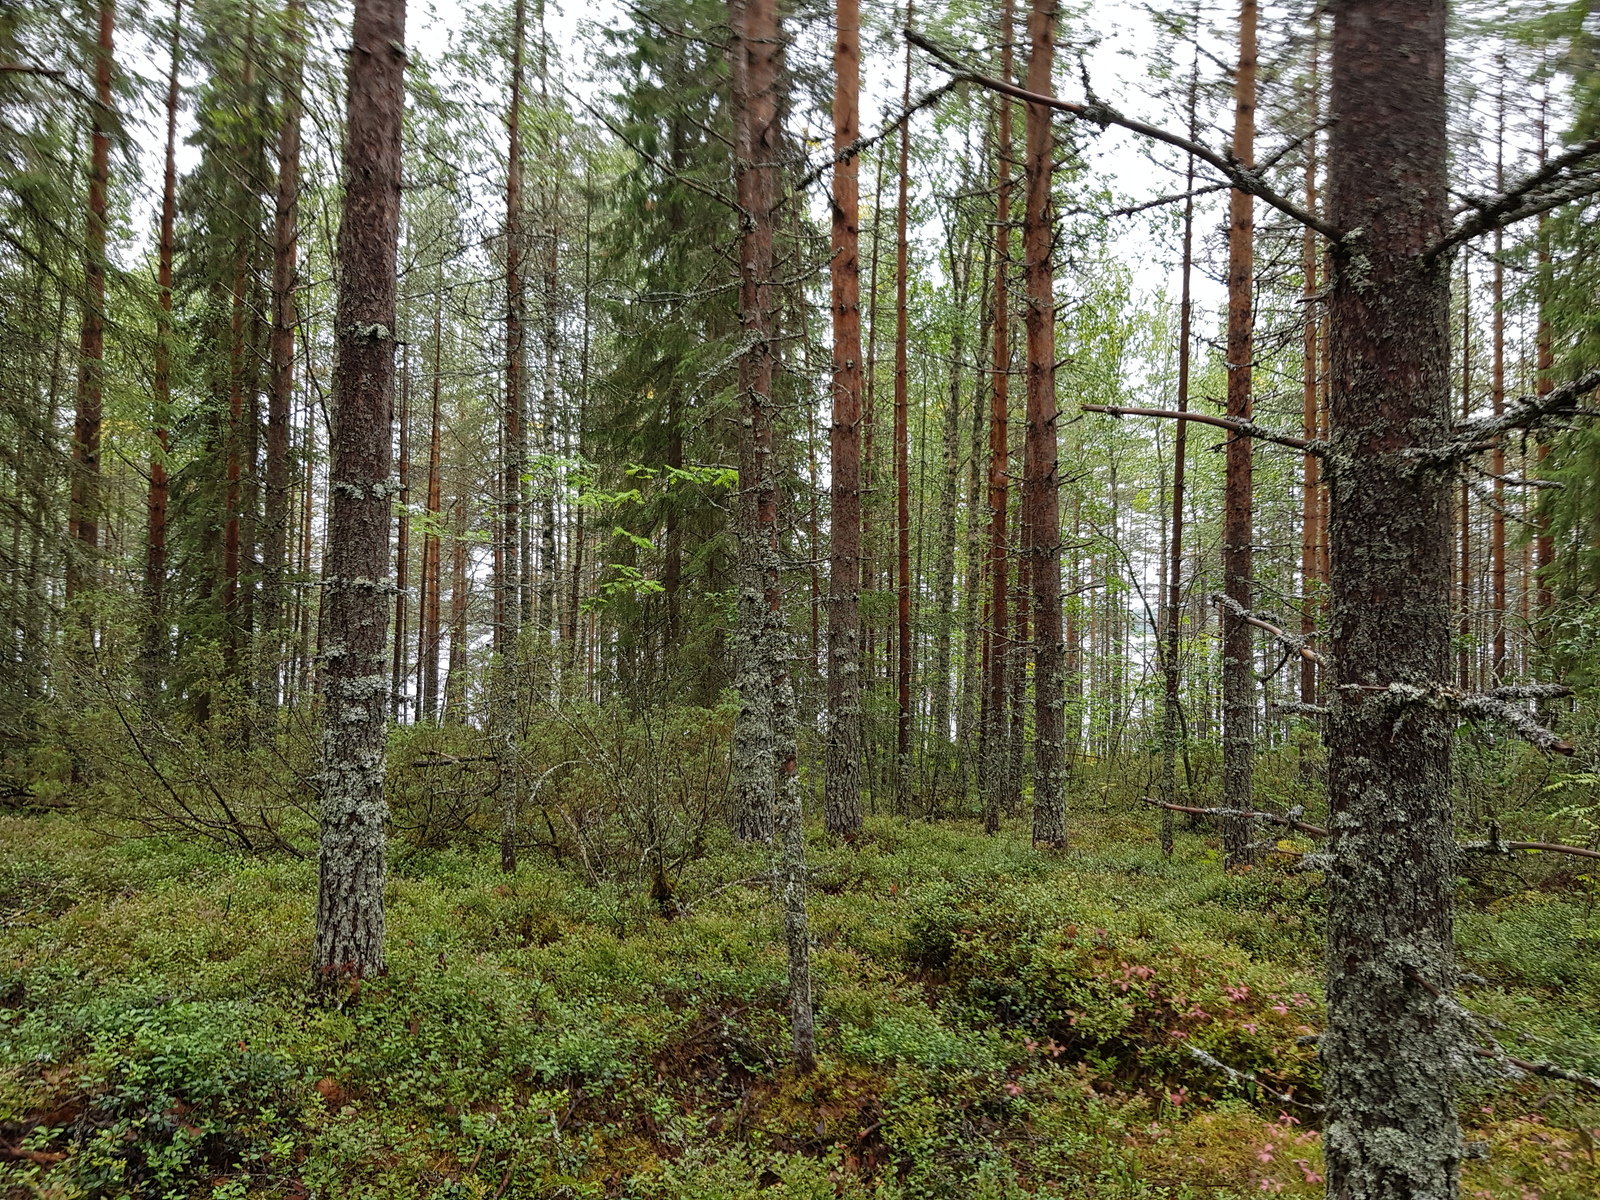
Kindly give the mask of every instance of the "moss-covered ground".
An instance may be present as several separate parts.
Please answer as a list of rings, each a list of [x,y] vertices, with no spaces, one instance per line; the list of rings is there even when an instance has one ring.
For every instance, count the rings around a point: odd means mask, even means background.
[[[0,1179],[12,1197],[621,1197],[720,1200],[747,1197],[1227,1197],[1322,1194],[1314,1036],[1320,1026],[1321,876],[1295,872],[1287,855],[1244,874],[1224,874],[1204,834],[1183,833],[1171,861],[1159,855],[1147,815],[1078,814],[1069,853],[1039,854],[1017,828],[987,839],[970,827],[875,820],[854,849],[811,840],[821,1070],[799,1079],[788,1068],[783,957],[760,851],[717,845],[682,872],[667,912],[648,896],[591,884],[570,868],[532,862],[508,879],[491,851],[397,855],[388,892],[389,974],[336,1004],[313,998],[306,976],[316,865],[287,858],[237,858],[170,840],[113,837],[57,816],[0,818]],[[1600,979],[1587,879],[1541,865],[1491,894],[1464,884],[1460,936],[1468,1005],[1505,1023],[1502,1038],[1515,1053],[1600,1073]],[[1462,1185],[1468,1198],[1565,1200],[1600,1196],[1597,1099],[1562,1082],[1487,1077],[1466,1083],[1462,1111],[1478,1150]],[[1192,1048],[1255,1078],[1229,1077]]]

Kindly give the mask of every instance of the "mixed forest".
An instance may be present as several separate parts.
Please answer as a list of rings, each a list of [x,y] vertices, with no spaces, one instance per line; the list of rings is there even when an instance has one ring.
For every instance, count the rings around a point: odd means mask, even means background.
[[[1583,1200],[1600,1186],[1600,8],[1591,0],[1183,0],[1172,6],[1021,0],[621,0],[568,11],[527,0],[0,0],[0,1148],[7,1197],[856,1198]]]

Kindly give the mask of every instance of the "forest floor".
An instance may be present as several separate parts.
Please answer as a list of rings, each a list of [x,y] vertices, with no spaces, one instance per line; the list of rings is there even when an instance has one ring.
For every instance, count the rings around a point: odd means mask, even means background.
[[[670,916],[645,896],[545,863],[502,877],[493,853],[396,853],[388,896],[389,972],[343,1005],[312,1002],[306,973],[316,883],[314,862],[228,855],[163,838],[114,837],[58,816],[0,817],[0,1179],[13,1197],[620,1197],[728,1200],[745,1197],[1225,1197],[1322,1195],[1314,1034],[1320,1027],[1320,875],[1293,872],[1289,856],[1230,876],[1204,834],[1181,833],[1173,859],[1160,857],[1149,813],[1080,812],[1066,854],[1036,853],[1019,823],[992,839],[965,825],[874,820],[855,849],[812,838],[812,908],[822,1069],[801,1079],[787,1069],[783,950],[759,851],[716,844],[678,878]],[[1488,888],[1464,880],[1459,933],[1469,1006],[1506,1023],[1501,1038],[1518,1054],[1600,1071],[1600,973],[1590,880],[1539,863]],[[1600,1099],[1560,1082],[1482,1078],[1463,1096],[1468,1135],[1486,1154],[1466,1165],[1464,1197],[1554,1200],[1600,1196]],[[1260,1080],[1229,1077],[1190,1048]]]

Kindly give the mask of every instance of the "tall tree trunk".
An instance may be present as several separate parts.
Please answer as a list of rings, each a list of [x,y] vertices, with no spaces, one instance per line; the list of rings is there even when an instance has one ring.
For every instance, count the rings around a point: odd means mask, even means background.
[[[851,838],[862,824],[860,763],[862,751],[860,680],[860,626],[858,604],[861,558],[861,449],[862,386],[859,248],[859,155],[852,154],[836,162],[833,175],[831,255],[831,304],[833,328],[833,391],[830,436],[830,546],[828,632],[828,733],[824,796],[824,825],[829,834]],[[859,136],[860,16],[858,0],[837,0],[833,113],[835,154],[852,145]]]
[[[1065,798],[1066,763],[1063,742],[1063,648],[1060,582],[1061,563],[1055,373],[1055,311],[1051,254],[1053,215],[1051,188],[1053,153],[1051,111],[1042,104],[1027,106],[1026,207],[1024,225],[1025,315],[1028,349],[1024,483],[1024,512],[1035,637],[1033,838],[1036,844],[1063,849],[1066,843]],[[1027,87],[1038,94],[1051,94],[1056,0],[1034,0],[1029,22],[1031,47]]]
[[[498,802],[501,820],[501,869],[508,874],[516,871],[516,830],[519,789],[519,635],[526,589],[523,585],[521,501],[527,457],[525,415],[525,295],[521,268],[523,232],[521,111],[526,33],[526,0],[515,0],[511,89],[508,107],[508,154],[506,220],[506,347],[500,547],[497,571],[497,604],[500,620],[497,626],[494,709],[499,763]]]
[[[410,459],[409,428],[411,423],[410,400],[409,346],[402,342],[399,391],[400,397],[398,420],[398,509],[396,517],[395,560],[395,606],[392,646],[391,719],[398,724],[402,718],[404,695],[408,677],[407,664],[408,636],[407,629],[410,510]],[[421,716],[419,691],[418,716]]]
[[[1223,806],[1241,814],[1252,811],[1255,703],[1253,630],[1238,613],[1225,609],[1220,616],[1223,638]],[[1227,412],[1233,418],[1248,420],[1251,416],[1253,357],[1253,198],[1236,189],[1230,193],[1227,358]],[[1252,602],[1252,442],[1236,435],[1227,442],[1223,543],[1224,588],[1230,600],[1245,610]],[[1235,120],[1232,148],[1233,159],[1247,165],[1253,162],[1257,52],[1257,0],[1240,0],[1239,66],[1235,75]],[[1238,867],[1252,861],[1253,823],[1245,816],[1223,818],[1223,842],[1227,866]]]
[[[385,766],[388,534],[392,504],[389,480],[394,389],[395,306],[401,166],[405,19],[405,0],[356,0],[348,74],[347,121],[340,174],[346,185],[338,248],[339,281],[333,387],[334,423],[327,536],[323,569],[325,665],[323,669],[321,847],[313,969],[325,979],[360,979],[384,971]]]
[[[508,109],[508,159],[506,193],[506,342],[500,556],[497,605],[500,617],[496,630],[495,649],[505,663],[515,656],[522,608],[520,553],[522,539],[520,505],[526,462],[526,435],[523,425],[526,383],[525,310],[526,301],[522,269],[523,178],[521,113],[526,33],[526,0],[515,0],[511,88]]]
[[[447,724],[459,724],[464,718],[466,671],[468,596],[468,545],[466,523],[466,503],[459,495],[454,504],[455,513],[452,528],[450,638],[444,692],[443,721]]]
[[[1174,461],[1166,604],[1161,663],[1163,676],[1161,800],[1169,804],[1177,802],[1176,761],[1181,739],[1180,710],[1185,480],[1187,455],[1187,421],[1178,420],[1174,438]],[[1192,282],[1194,207],[1192,195],[1184,203],[1179,323],[1178,369],[1176,407],[1179,412],[1188,411],[1192,334]],[[1191,138],[1196,134],[1198,87],[1198,50],[1192,65],[1188,96],[1188,127]],[[1174,811],[1163,808],[1159,833],[1163,855],[1171,856],[1174,845]],[[1187,157],[1185,193],[1193,193],[1194,160]]]
[[[932,677],[931,744],[937,756],[935,774],[943,768],[951,738],[952,666],[952,623],[958,618],[955,609],[955,557],[960,478],[961,389],[967,296],[971,271],[971,244],[963,237],[959,254],[953,229],[948,248],[953,305],[947,399],[943,420],[943,471],[940,490],[934,588],[934,618],[935,636]]]
[[[1551,253],[1546,214],[1540,214],[1536,237],[1537,263],[1536,300],[1537,304],[1535,393],[1539,396],[1547,395],[1554,386],[1553,369],[1554,365],[1552,325],[1550,313],[1551,269]],[[1553,602],[1552,570],[1555,559],[1555,543],[1550,531],[1550,514],[1541,504],[1535,518],[1534,560],[1538,623],[1534,640],[1535,645],[1542,645],[1550,633],[1544,620],[1549,615]],[[1542,96],[1537,124],[1538,158],[1541,167],[1547,163],[1549,86],[1546,82]],[[1544,465],[1550,450],[1548,439],[1540,437],[1535,456],[1536,463]]]
[[[1463,474],[1456,508],[1459,560],[1459,570],[1457,578],[1458,636],[1458,685],[1464,692],[1472,686],[1471,611],[1473,585],[1472,566],[1471,494],[1467,479]],[[1472,371],[1471,278],[1469,253],[1462,249],[1461,376],[1461,417],[1464,421],[1470,417],[1472,405]]]
[[[1008,737],[1006,727],[1006,681],[1009,655],[1007,585],[1008,434],[1010,353],[1008,268],[1010,253],[1010,210],[1012,109],[1009,96],[999,98],[997,162],[997,202],[993,337],[993,380],[990,411],[988,500],[990,513],[989,567],[990,599],[985,641],[988,668],[987,711],[983,729],[984,755],[985,831],[997,833],[1001,809],[1010,794]],[[1002,0],[1000,41],[1001,51],[1000,77],[1009,83],[1012,73],[1013,0]]]
[[[789,669],[789,637],[782,605],[779,550],[779,493],[774,452],[773,233],[773,216],[778,200],[778,163],[781,153],[779,61],[782,43],[775,0],[732,0],[730,6],[734,61],[735,172],[738,202],[745,218],[740,244],[740,323],[750,345],[738,364],[742,419],[741,489],[753,497],[740,510],[749,523],[740,540],[747,563],[741,588],[741,608],[756,607],[755,646],[764,677],[751,691],[764,692],[769,721],[757,734],[762,779],[777,779],[775,814],[778,849],[774,880],[782,910],[787,955],[791,1038],[797,1073],[805,1074],[815,1068],[816,1050],[810,972],[805,853],[798,779],[794,690]],[[759,589],[751,606],[742,593]]]
[[[1506,638],[1507,584],[1504,476],[1506,469],[1505,453],[1498,440],[1491,454],[1493,503],[1490,507],[1490,534],[1492,674],[1496,684],[1503,682],[1506,672]],[[1505,315],[1503,235],[1498,229],[1494,235],[1492,266],[1492,315],[1491,401],[1495,416],[1503,414],[1505,395]],[[1501,90],[1498,99],[1496,191],[1504,189],[1505,60],[1502,54],[1499,60]]]
[[[154,450],[151,456],[147,494],[147,528],[144,597],[147,610],[142,658],[143,677],[146,699],[154,703],[161,688],[167,631],[164,596],[166,579],[169,427],[171,417],[172,293],[176,202],[176,135],[183,0],[175,0],[166,105],[166,136],[162,200],[158,247],[158,295],[157,332],[152,383]]]
[[[423,598],[419,614],[419,718],[437,722],[439,707],[439,660],[441,645],[441,542],[440,531],[442,515],[441,444],[442,322],[440,314],[436,312],[434,333],[435,347],[430,403],[428,464],[426,480],[426,518],[422,567]]]
[[[100,464],[104,371],[104,332],[106,280],[106,246],[110,135],[113,119],[111,81],[113,68],[114,0],[100,0],[95,58],[95,102],[91,111],[91,152],[84,252],[84,283],[72,453],[72,481],[69,518],[69,541],[65,591],[69,602],[98,572],[100,506]]]
[[[1450,472],[1416,466],[1415,448],[1443,445],[1449,438],[1449,262],[1421,252],[1445,231],[1449,216],[1444,0],[1350,0],[1335,8],[1328,214],[1336,228],[1361,231],[1337,253],[1329,296],[1331,352],[1333,639],[1335,686],[1330,689],[1330,900],[1326,949],[1328,1027],[1321,1044],[1328,1108],[1325,1138],[1329,1195],[1354,1198],[1453,1197],[1463,1146],[1454,1104],[1464,1032],[1448,998],[1455,991],[1451,908],[1457,856],[1453,834],[1450,759],[1456,717],[1442,707],[1410,701],[1406,689],[1430,693],[1449,677]]]
[[[1319,250],[1317,234],[1308,228],[1303,231],[1302,255],[1303,433],[1308,442],[1319,437],[1320,428],[1318,377],[1318,343],[1319,307],[1317,303]],[[1303,457],[1301,576],[1301,635],[1307,639],[1315,634],[1320,535],[1320,456],[1309,453]],[[1317,211],[1317,125],[1319,121],[1319,91],[1318,76],[1322,11],[1314,12],[1307,90],[1307,116],[1311,131],[1305,152],[1304,193],[1307,212]],[[1300,666],[1300,701],[1308,706],[1317,703],[1317,664],[1303,657]]]
[[[911,730],[911,676],[912,670],[909,474],[908,381],[908,196],[909,116],[900,123],[898,193],[896,216],[896,324],[894,370],[894,445],[896,490],[897,582],[896,686],[897,706],[895,776],[897,803],[906,810]],[[910,109],[911,45],[906,43],[902,111]],[[912,21],[912,5],[907,5],[907,25]]]
[[[228,363],[229,400],[226,431],[222,615],[224,669],[231,678],[240,671],[238,656],[245,633],[241,617],[242,521],[242,487],[247,439],[245,394],[249,385],[249,340],[253,318],[248,299],[255,236],[252,133],[247,127],[236,146],[240,159],[233,165],[238,177],[236,232],[231,293]],[[255,108],[255,6],[249,6],[238,100],[247,112]],[[249,413],[253,425],[255,410],[253,394]]]
[[[302,34],[303,0],[290,0],[285,15],[284,99],[278,147],[278,173],[274,214],[271,315],[265,480],[260,662],[258,700],[269,714],[275,709],[280,688],[285,602],[285,581],[291,481],[289,449],[290,411],[292,402],[295,329],[298,321],[296,306],[299,172],[301,143]]]

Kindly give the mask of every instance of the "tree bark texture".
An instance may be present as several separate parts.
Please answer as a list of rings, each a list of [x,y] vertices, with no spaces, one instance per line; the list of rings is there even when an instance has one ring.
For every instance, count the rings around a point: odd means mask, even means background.
[[[1010,254],[1012,106],[1010,98],[1002,94],[998,101],[997,194],[993,338],[993,364],[989,432],[988,499],[990,515],[988,566],[990,593],[985,640],[987,671],[986,708],[982,730],[985,832],[997,833],[1001,811],[1011,793],[1006,712],[1006,682],[1009,663],[1007,517],[1009,499],[1008,444],[1010,347],[1008,270]],[[1012,71],[1013,0],[1002,0],[1000,78],[1010,82]]]
[[[1062,849],[1066,843],[1065,796],[1066,764],[1063,740],[1063,676],[1064,662],[1060,584],[1061,563],[1055,373],[1055,312],[1051,255],[1053,216],[1051,189],[1053,153],[1051,111],[1045,105],[1029,104],[1026,111],[1026,197],[1024,227],[1025,321],[1028,351],[1023,499],[1035,650],[1034,706],[1033,838],[1036,844]],[[1056,0],[1035,0],[1029,18],[1030,49],[1027,89],[1042,94],[1052,94],[1053,41],[1057,10]]]
[[[269,713],[276,706],[280,688],[278,661],[281,657],[290,494],[290,410],[292,405],[295,331],[298,321],[295,293],[297,287],[298,201],[300,182],[302,57],[301,42],[302,0],[290,0],[285,13],[284,97],[278,148],[278,175],[274,209],[271,314],[266,442],[261,605],[261,662],[257,692],[259,701]]]
[[[1252,628],[1234,612],[1226,609],[1220,613],[1223,642],[1223,806],[1242,814],[1252,812],[1255,699]],[[1253,197],[1236,189],[1230,195],[1227,355],[1227,411],[1231,418],[1250,420],[1253,364]],[[1252,604],[1252,442],[1236,435],[1227,442],[1223,542],[1223,573],[1226,594],[1246,611]],[[1235,122],[1232,147],[1233,158],[1247,165],[1253,162],[1257,52],[1257,0],[1240,0],[1239,66],[1235,75]],[[1252,860],[1253,822],[1246,816],[1224,818],[1222,831],[1225,859],[1230,868],[1244,865]]]
[[[110,140],[113,119],[111,86],[114,48],[114,5],[112,0],[100,0],[95,55],[95,102],[91,109],[91,151],[84,250],[84,276],[75,407],[69,522],[69,541],[65,590],[69,601],[96,572],[99,547],[99,485],[104,374],[107,204]]]
[[[1319,347],[1318,267],[1320,256],[1319,238],[1312,229],[1303,230],[1302,253],[1303,348],[1302,409],[1303,435],[1308,442],[1318,438],[1320,430],[1318,371]],[[1318,598],[1320,530],[1320,456],[1307,453],[1302,460],[1301,635],[1308,638],[1315,633]],[[1320,10],[1314,15],[1307,92],[1307,117],[1312,130],[1305,152],[1304,189],[1306,211],[1315,213],[1317,205],[1317,138],[1315,130],[1319,117],[1318,77],[1321,25]],[[1303,656],[1300,666],[1300,701],[1308,706],[1317,703],[1317,664]]]
[[[391,719],[398,724],[403,714],[403,700],[408,679],[407,662],[407,643],[409,536],[411,522],[410,503],[410,450],[409,431],[411,426],[409,348],[402,345],[399,388],[400,399],[398,417],[398,502],[396,515],[395,562],[395,605],[392,642]]]
[[[1329,1196],[1363,1200],[1455,1197],[1462,1147],[1454,1096],[1463,1032],[1442,998],[1454,995],[1451,900],[1457,858],[1452,829],[1450,754],[1456,717],[1441,706],[1416,701],[1450,678],[1450,469],[1418,462],[1411,449],[1442,444],[1449,436],[1449,262],[1421,255],[1448,222],[1444,0],[1348,0],[1335,8],[1329,158],[1330,220],[1351,234],[1337,250],[1330,290],[1331,430],[1332,646],[1335,672],[1330,721],[1330,902],[1326,953],[1328,1026],[1321,1043],[1328,1110],[1325,1132]]]
[[[833,327],[833,389],[830,453],[831,516],[828,625],[829,651],[827,750],[824,792],[824,827],[835,836],[851,836],[862,824],[859,584],[861,543],[860,438],[862,386],[859,244],[859,156],[851,155],[834,165],[832,211],[831,303]],[[838,0],[836,9],[834,141],[836,155],[859,137],[860,21],[859,0]]]
[[[895,776],[897,803],[906,806],[910,766],[912,648],[909,477],[908,376],[908,311],[909,257],[908,249],[909,117],[900,123],[898,190],[896,214],[896,319],[894,365],[894,457],[896,486],[897,584],[896,688],[897,706]],[[911,45],[906,44],[902,112],[910,107]],[[908,3],[907,22],[912,18]]]
[[[322,785],[319,891],[312,967],[324,978],[364,978],[384,971],[384,889],[386,864],[384,776],[387,705],[388,540],[393,496],[390,474],[394,381],[396,266],[400,196],[405,20],[405,0],[356,0],[348,74],[347,121],[342,164],[345,192],[338,247],[339,287],[336,316],[336,358],[333,377],[334,437],[330,470],[330,510],[323,570]]]
[[[773,214],[778,201],[778,165],[782,151],[779,84],[782,43],[775,0],[731,0],[730,10],[734,57],[736,190],[744,224],[740,245],[740,322],[749,346],[739,363],[741,422],[741,490],[753,500],[740,510],[754,521],[741,535],[740,550],[747,558],[741,581],[740,607],[750,606],[743,592],[753,591],[755,646],[769,723],[750,744],[759,749],[759,762],[745,765],[770,783],[767,794],[775,801],[763,815],[779,841],[774,880],[781,908],[787,954],[791,1034],[796,1070],[804,1075],[815,1067],[816,1050],[810,967],[805,854],[796,744],[797,725],[787,624],[782,606],[779,547],[779,497],[774,450],[775,401],[772,392],[776,353],[772,337],[776,290],[773,284]]]
[[[1184,511],[1188,421],[1178,420],[1174,436],[1174,460],[1166,605],[1161,662],[1163,677],[1161,799],[1169,804],[1177,802],[1176,763],[1180,742],[1181,635],[1183,598]],[[1183,221],[1176,410],[1184,413],[1188,408],[1192,335],[1192,282],[1194,207],[1192,195],[1185,200]],[[1160,843],[1164,855],[1172,855],[1175,835],[1173,810],[1161,810]],[[1188,96],[1189,134],[1195,135],[1198,92],[1198,53],[1191,72]],[[1192,193],[1195,167],[1192,155],[1187,160],[1185,193]]]
[[[165,651],[166,633],[164,592],[166,583],[169,427],[171,418],[171,369],[173,342],[172,297],[176,203],[176,137],[183,0],[175,0],[166,104],[166,132],[162,200],[158,240],[157,282],[158,286],[157,336],[154,351],[152,391],[154,449],[151,455],[147,493],[147,528],[144,595],[147,611],[143,663],[146,698],[154,702],[161,687],[161,664]]]

